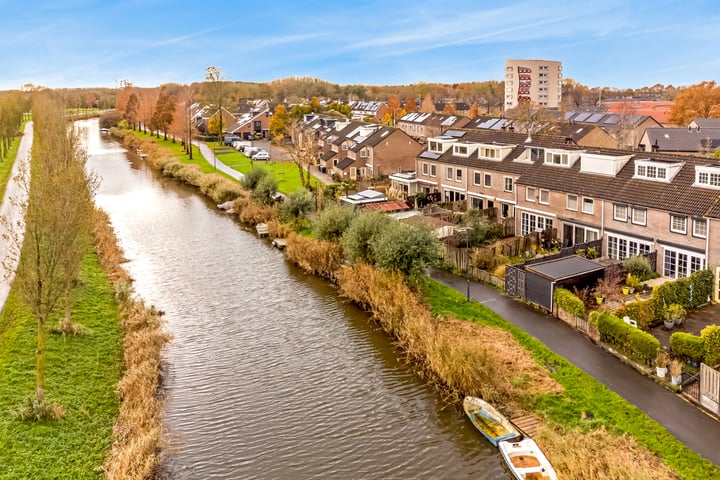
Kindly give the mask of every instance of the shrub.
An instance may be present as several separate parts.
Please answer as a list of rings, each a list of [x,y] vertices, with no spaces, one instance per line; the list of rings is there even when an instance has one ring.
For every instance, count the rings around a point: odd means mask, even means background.
[[[628,273],[625,283],[627,287],[635,289],[639,289],[641,285],[640,279],[636,276],[631,273]]]
[[[369,244],[376,266],[387,271],[398,270],[411,277],[418,277],[425,273],[426,268],[437,263],[439,259],[440,247],[439,241],[428,228],[415,226],[391,220],[387,227],[371,238]]]
[[[666,320],[672,320],[680,318],[684,318],[687,312],[685,308],[682,305],[675,303],[669,305],[665,311],[665,316],[664,314]]]
[[[244,175],[241,181],[241,185],[248,190],[254,191],[259,182],[263,178],[268,174],[267,170],[260,168],[254,168]]]
[[[349,227],[358,214],[354,207],[348,206],[343,206],[336,204],[331,204],[320,212],[314,226],[314,232],[318,239],[335,241],[340,239],[344,233]]]
[[[713,368],[720,365],[720,326],[716,325],[709,325],[702,330],[700,334],[705,343],[705,351],[704,362]]]
[[[553,298],[554,302],[562,309],[580,318],[584,318],[585,314],[585,306],[582,300],[566,289],[562,288],[558,288],[554,290]]]
[[[640,279],[647,278],[651,276],[653,272],[652,266],[649,259],[647,257],[638,255],[627,257],[623,262],[623,267],[625,271]]]
[[[274,202],[274,198],[277,192],[278,183],[272,175],[265,175],[260,179],[252,193],[252,198],[265,205],[270,205]]]
[[[702,337],[683,332],[675,332],[670,337],[670,344],[671,350],[674,354],[683,358],[697,362],[701,362],[705,355],[705,339]]]
[[[304,188],[299,188],[288,195],[284,202],[280,205],[279,212],[281,219],[286,222],[290,222],[304,215],[312,210],[314,206],[315,200],[312,194]]]
[[[649,363],[655,356],[659,348],[659,341],[651,335],[628,324],[618,317],[612,314],[606,312],[601,314],[597,318],[597,327],[601,337],[601,340],[615,345],[629,352],[637,355],[645,361]]]
[[[621,318],[627,316],[638,323],[638,328],[644,330],[648,330],[652,324],[655,318],[654,304],[649,300],[640,300],[625,304],[615,310],[614,314]]]
[[[342,236],[342,245],[345,256],[352,262],[362,261],[373,264],[374,260],[370,247],[370,240],[377,235],[389,225],[393,220],[381,212],[372,212],[368,213],[364,213],[354,218],[350,225]]]
[[[629,330],[628,337],[628,342],[630,349],[647,363],[649,364],[652,359],[655,358],[660,346],[659,340],[645,332],[628,325]]]
[[[117,127],[120,121],[120,117],[116,111],[112,110],[104,113],[100,116],[99,123],[100,128],[106,128],[108,129],[113,127]]]

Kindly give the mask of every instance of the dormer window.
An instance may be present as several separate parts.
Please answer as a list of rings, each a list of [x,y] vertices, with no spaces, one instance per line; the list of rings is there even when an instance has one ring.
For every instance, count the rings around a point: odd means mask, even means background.
[[[667,168],[650,165],[636,165],[636,177],[643,177],[651,179],[660,179],[665,180],[667,177]]]
[[[655,181],[668,182],[676,175],[684,163],[664,162],[652,159],[637,159],[635,162],[635,173],[634,178],[646,179]]]
[[[453,154],[456,155],[467,157],[469,153],[469,150],[467,145],[459,145],[455,144],[454,147]]]
[[[720,188],[720,167],[710,166],[696,166],[696,178],[695,183],[697,186],[715,188]]]
[[[546,151],[545,162],[547,164],[563,165],[565,166],[569,165],[569,158],[567,153],[547,152]]]
[[[442,143],[440,142],[434,141],[430,141],[429,144],[429,149],[430,151],[442,153]]]

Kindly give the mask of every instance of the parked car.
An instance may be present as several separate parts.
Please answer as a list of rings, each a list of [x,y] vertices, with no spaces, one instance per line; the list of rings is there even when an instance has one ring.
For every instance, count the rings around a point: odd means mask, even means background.
[[[224,137],[224,145],[229,146],[235,141],[238,141],[242,139],[237,135],[228,135]]]
[[[254,160],[269,160],[270,157],[268,152],[264,150],[260,150],[251,157]]]
[[[246,141],[239,141],[237,142],[233,142],[237,144],[232,146],[237,150],[241,152],[242,152],[247,148],[251,147],[252,146],[252,142]]]
[[[245,147],[244,152],[243,150],[244,155],[248,157],[248,158],[252,158],[253,155],[260,151],[260,149],[261,148],[249,146],[251,147]]]

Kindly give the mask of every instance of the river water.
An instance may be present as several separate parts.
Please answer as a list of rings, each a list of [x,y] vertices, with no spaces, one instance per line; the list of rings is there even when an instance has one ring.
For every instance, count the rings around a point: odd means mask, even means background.
[[[328,284],[298,271],[267,243],[244,229],[193,190],[158,176],[137,158],[129,158],[119,144],[99,133],[97,120],[78,122],[87,134],[88,166],[101,177],[96,203],[107,211],[129,261],[126,266],[134,279],[136,291],[148,302],[165,311],[166,328],[175,338],[166,350],[168,399],[165,423],[173,438],[164,467],[164,479],[507,479],[496,450],[492,449],[455,406],[449,406],[401,361],[387,338],[375,329],[364,312],[344,302]]]

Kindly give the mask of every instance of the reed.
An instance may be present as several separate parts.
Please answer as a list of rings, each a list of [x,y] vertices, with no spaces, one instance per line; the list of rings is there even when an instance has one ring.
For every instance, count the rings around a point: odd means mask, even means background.
[[[142,480],[152,477],[157,470],[160,459],[160,447],[165,444],[162,428],[164,402],[158,394],[160,389],[162,358],[162,349],[170,339],[169,335],[163,332],[162,314],[152,306],[148,307],[141,301],[134,298],[129,276],[121,265],[125,260],[106,213],[96,209],[93,219],[93,231],[98,255],[102,266],[115,286],[115,295],[122,325],[124,329],[123,344],[124,373],[117,386],[117,392],[121,402],[117,421],[113,429],[114,441],[102,467],[107,479],[119,479]]]
[[[272,205],[263,205],[251,199],[248,196],[244,195],[234,201],[232,209],[236,212],[238,220],[243,223],[251,225],[256,225],[260,223],[267,223],[278,219],[278,210],[276,206]]]
[[[312,239],[304,237],[295,233],[291,233],[288,237],[285,251],[288,259],[296,264],[306,272],[318,276],[335,281],[337,271],[340,266],[340,262],[342,258],[342,249],[337,243]]]

